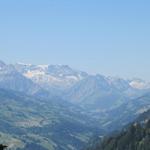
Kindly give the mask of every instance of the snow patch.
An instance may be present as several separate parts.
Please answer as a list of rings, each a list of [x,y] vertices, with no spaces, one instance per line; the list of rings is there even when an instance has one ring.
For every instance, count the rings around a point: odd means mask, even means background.
[[[142,90],[142,89],[146,89],[150,88],[150,85],[147,83],[143,81],[142,81],[134,80],[136,81],[132,81],[129,83],[131,87]]]

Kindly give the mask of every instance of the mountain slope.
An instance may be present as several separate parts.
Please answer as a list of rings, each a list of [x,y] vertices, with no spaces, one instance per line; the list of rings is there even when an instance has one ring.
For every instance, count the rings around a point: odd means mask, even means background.
[[[74,149],[76,150],[85,145],[90,137],[95,133],[103,134],[103,131],[96,125],[95,121],[82,113],[82,109],[77,108],[68,103],[64,103],[56,97],[53,97],[53,99],[39,99],[17,92],[0,89],[0,138],[2,143],[7,145],[11,148],[15,150],[18,148],[21,150],[28,150],[32,149],[41,150],[70,150]]]
[[[149,109],[150,109],[150,93],[148,93],[140,97],[129,101],[122,104],[122,105],[117,108],[113,109],[112,110],[107,112],[108,114],[106,115],[110,117],[106,118],[108,119],[108,122],[104,124],[105,128],[107,125],[107,128],[112,129],[112,130],[116,128],[116,129],[121,127],[129,123],[130,122],[131,122],[135,119],[141,114]]]
[[[114,134],[104,138],[98,142],[97,142],[93,145],[90,147],[86,149],[89,150],[149,150],[150,148],[150,111],[147,111],[138,118],[136,122],[132,124],[127,128],[124,129],[119,133]]]
[[[2,66],[1,64],[0,75],[0,88],[3,88],[17,91],[21,92],[25,92],[29,94],[33,94],[39,91],[40,89],[41,88],[30,80],[28,79],[18,72],[17,71],[12,65],[5,65],[4,62]]]
[[[84,106],[85,107],[93,109],[109,109],[113,107],[115,107],[121,103],[128,99],[127,98],[120,90],[116,89],[113,85],[109,83],[106,77],[99,75],[95,75],[97,76],[89,76],[78,83],[66,92],[66,96],[65,98],[72,101],[74,103],[76,103]]]

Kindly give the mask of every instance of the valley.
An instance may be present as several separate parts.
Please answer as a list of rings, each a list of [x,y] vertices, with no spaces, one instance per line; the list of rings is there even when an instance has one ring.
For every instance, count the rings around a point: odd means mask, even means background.
[[[141,114],[149,109],[150,109],[150,84],[145,81],[138,79],[129,80],[113,77],[106,77],[99,74],[95,75],[91,75],[85,72],[76,70],[65,65],[34,65],[21,63],[8,65],[1,61],[0,65],[0,139],[1,143],[6,145],[13,150],[34,150],[32,149],[41,150],[79,150],[86,146],[92,138],[98,136],[102,137],[111,132],[120,129],[132,121]]]

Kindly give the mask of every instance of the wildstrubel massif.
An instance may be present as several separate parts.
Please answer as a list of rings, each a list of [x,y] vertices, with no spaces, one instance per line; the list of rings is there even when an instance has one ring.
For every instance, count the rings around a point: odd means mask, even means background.
[[[150,84],[140,79],[126,80],[119,78],[107,77],[100,75],[91,75],[82,71],[75,70],[65,65],[36,65],[19,63],[8,65],[0,61],[0,103],[1,101],[0,110],[0,139],[2,143],[7,145],[14,150],[29,150],[33,149],[40,150],[78,150],[86,145],[91,138],[95,136],[104,136],[105,134],[122,127],[135,119],[140,114],[144,112],[150,108],[150,98],[149,91]]]

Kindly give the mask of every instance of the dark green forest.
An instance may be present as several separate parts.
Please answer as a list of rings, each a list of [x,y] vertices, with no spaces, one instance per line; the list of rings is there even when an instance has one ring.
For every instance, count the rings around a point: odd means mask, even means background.
[[[150,121],[149,116],[147,120],[145,117],[145,120],[140,120],[140,122],[137,122],[132,124],[125,128],[120,132],[115,134],[113,134],[98,141],[98,143],[96,140],[94,144],[93,145],[86,149],[89,150],[150,150]],[[146,112],[143,117],[149,114],[150,110],[147,114]],[[140,119],[142,118],[140,117],[139,117]],[[137,120],[139,120],[138,118]]]

